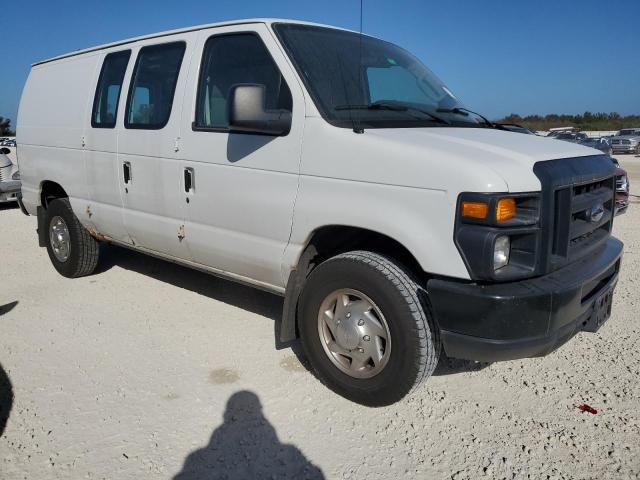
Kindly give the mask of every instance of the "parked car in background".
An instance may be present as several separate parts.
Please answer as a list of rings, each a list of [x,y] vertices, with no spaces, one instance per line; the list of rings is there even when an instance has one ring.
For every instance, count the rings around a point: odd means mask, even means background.
[[[608,140],[602,137],[600,138],[588,138],[578,142],[582,145],[600,150],[604,153],[610,155],[612,154],[612,148]]]
[[[614,212],[615,216],[625,213],[629,204],[629,199],[630,185],[627,173],[624,169],[621,168],[618,161],[614,158],[611,159],[616,167],[615,178],[615,207]]]
[[[6,138],[0,142],[0,146],[14,147],[15,148],[16,147],[16,143],[15,139],[12,139]]]
[[[0,203],[17,201],[21,188],[20,177],[17,166],[13,164],[9,158],[4,154],[0,152]]]
[[[513,132],[526,134],[535,135],[535,133],[527,128],[516,124],[499,124],[501,127],[505,129]]]
[[[578,133],[572,132],[561,132],[549,136],[557,140],[561,140],[570,142],[575,143],[580,143],[585,140],[589,138],[585,133],[579,132]]]
[[[611,138],[611,144],[614,155],[617,153],[622,154],[640,154],[640,128],[629,128],[620,130],[620,132]]]

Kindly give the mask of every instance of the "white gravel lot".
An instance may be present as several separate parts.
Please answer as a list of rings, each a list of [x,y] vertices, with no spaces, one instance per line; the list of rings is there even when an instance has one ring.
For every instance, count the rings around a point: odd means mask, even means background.
[[[0,207],[0,363],[8,377],[15,397],[0,443],[0,479],[137,479],[284,478],[370,479],[403,478],[587,478],[640,478],[640,343],[637,311],[640,297],[640,198],[635,197],[627,215],[617,218],[614,232],[627,245],[612,318],[597,334],[580,334],[558,351],[544,358],[480,365],[451,360],[441,362],[436,375],[411,398],[388,408],[371,409],[350,403],[328,390],[302,365],[292,349],[275,350],[274,321],[281,314],[281,298],[124,250],[112,247],[100,274],[71,281],[58,275],[37,243],[34,217],[24,217],[17,208]],[[640,157],[619,157],[632,174],[632,193],[640,194]],[[0,375],[0,410],[6,411],[9,385]],[[576,407],[585,402],[598,410],[597,414],[581,413]]]

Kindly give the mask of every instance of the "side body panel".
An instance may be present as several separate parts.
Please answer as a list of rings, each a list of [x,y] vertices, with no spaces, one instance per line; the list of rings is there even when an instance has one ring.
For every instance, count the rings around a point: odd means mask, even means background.
[[[87,205],[83,210],[89,209],[91,216],[86,220],[91,227],[101,234],[122,242],[132,243],[125,228],[123,217],[123,206],[120,186],[122,181],[118,167],[118,132],[121,127],[124,113],[124,104],[126,100],[126,87],[135,58],[131,55],[120,94],[115,128],[92,128],[90,117],[86,123],[86,159],[88,200]],[[131,45],[101,52],[92,83],[89,112],[90,116],[101,68],[105,58],[110,53],[125,50],[131,50]]]
[[[40,194],[42,182],[46,180],[54,181],[63,186],[69,196],[72,207],[79,213],[82,209],[79,205],[88,199],[83,138],[90,111],[90,99],[94,88],[93,80],[99,56],[95,54],[87,54],[33,67],[29,75],[20,103],[17,125],[17,142],[19,146],[19,160],[21,169],[23,201],[30,214],[36,214],[36,208],[40,203]]]
[[[195,188],[187,208],[188,218],[185,229],[188,242],[195,262],[272,286],[281,291],[286,281],[281,269],[283,255],[290,235],[294,204],[298,185],[298,177],[305,112],[302,90],[286,59],[268,29],[263,25],[241,25],[201,31],[199,36],[197,54],[193,58],[189,83],[186,90],[183,113],[180,156],[193,169]],[[293,120],[290,134],[280,137],[261,135],[229,133],[224,131],[194,131],[191,124],[194,120],[197,84],[203,47],[208,37],[235,32],[255,32],[260,36],[287,82],[293,98]]]

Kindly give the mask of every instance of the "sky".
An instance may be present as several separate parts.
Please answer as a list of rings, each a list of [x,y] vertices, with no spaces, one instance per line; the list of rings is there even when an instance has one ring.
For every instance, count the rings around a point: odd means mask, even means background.
[[[438,75],[467,106],[494,119],[513,113],[524,116],[530,114],[601,112],[615,111],[623,115],[640,114],[640,0],[547,0],[525,1],[501,0],[364,0],[363,31],[397,44],[409,50]],[[299,19],[359,29],[360,0],[246,0],[172,1],[160,0],[111,1],[25,0],[9,2],[1,9],[0,116],[10,118],[15,127],[20,94],[32,63],[63,53],[136,36],[200,24],[251,17],[273,17]]]

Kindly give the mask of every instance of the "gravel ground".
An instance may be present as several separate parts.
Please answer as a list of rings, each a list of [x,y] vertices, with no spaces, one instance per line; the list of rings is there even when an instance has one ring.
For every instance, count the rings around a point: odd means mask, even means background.
[[[17,208],[0,208],[0,231],[2,288],[0,292],[0,365],[0,417],[6,412],[11,385],[14,399],[5,430],[0,418],[0,479],[104,479],[315,478],[361,479],[406,478],[640,478],[640,353],[638,315],[640,273],[640,199],[635,197],[628,213],[616,220],[615,234],[627,244],[612,319],[596,334],[580,334],[558,351],[546,357],[485,365],[442,359],[435,376],[412,397],[389,408],[370,409],[345,401],[321,385],[290,349],[275,350],[274,323],[282,309],[280,298],[121,249],[111,248],[99,274],[71,281],[56,274],[44,250],[37,247],[34,218],[24,217]],[[619,157],[632,174],[632,191],[640,193],[640,157]],[[598,414],[582,413],[576,406],[585,403],[595,408]]]

